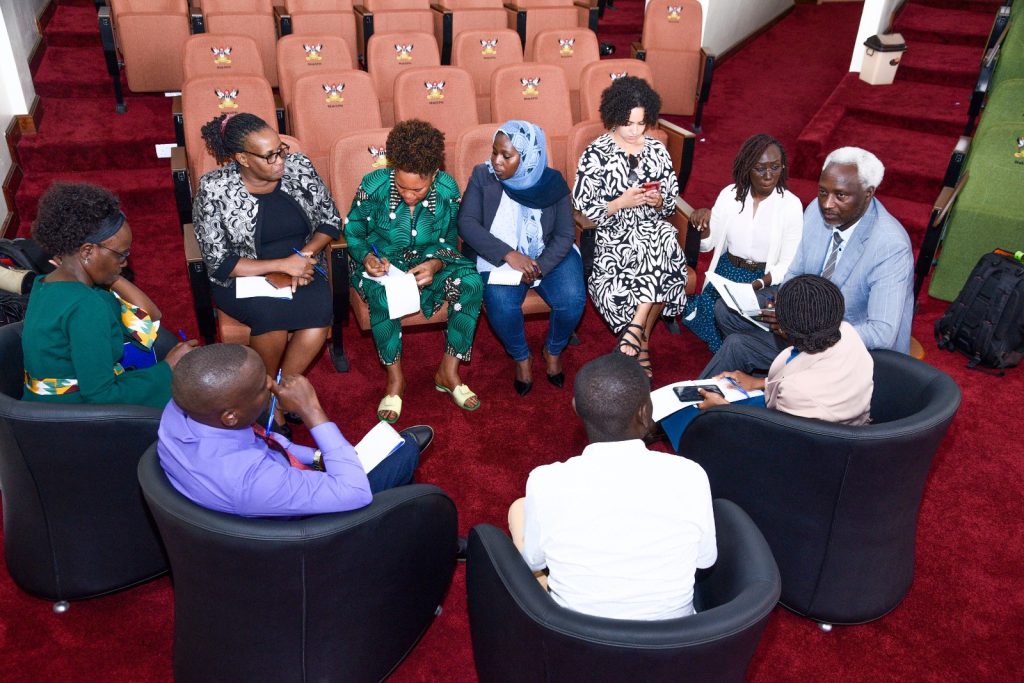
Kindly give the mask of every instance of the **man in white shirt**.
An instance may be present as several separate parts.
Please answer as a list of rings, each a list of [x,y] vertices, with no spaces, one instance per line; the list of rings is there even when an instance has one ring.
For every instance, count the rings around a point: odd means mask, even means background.
[[[526,495],[509,508],[510,533],[528,565],[538,574],[556,602],[577,612],[612,618],[646,620],[666,619],[693,614],[694,570],[709,567],[718,559],[710,489],[706,474],[698,464],[675,455],[647,450],[642,439],[653,428],[649,381],[634,359],[614,352],[596,359],[581,368],[575,379],[573,406],[585,425],[590,443],[579,456],[533,469],[526,486]],[[540,574],[547,568],[546,582]]]

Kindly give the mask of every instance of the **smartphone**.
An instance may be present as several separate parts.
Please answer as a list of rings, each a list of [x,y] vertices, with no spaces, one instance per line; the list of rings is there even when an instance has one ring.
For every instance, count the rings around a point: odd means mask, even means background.
[[[651,181],[644,183],[641,187],[644,192],[656,191],[660,191],[661,183],[660,181]]]
[[[675,387],[672,389],[680,402],[698,402],[704,400],[697,389],[703,389],[708,393],[714,393],[724,397],[724,395],[720,388],[715,384],[703,384],[699,385]]]

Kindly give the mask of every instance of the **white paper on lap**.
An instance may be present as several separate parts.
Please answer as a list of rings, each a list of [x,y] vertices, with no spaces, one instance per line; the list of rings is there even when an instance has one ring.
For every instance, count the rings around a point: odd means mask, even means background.
[[[278,288],[273,285],[263,276],[244,276],[240,277],[236,277],[236,284],[235,293],[236,299],[252,298],[259,297],[268,297],[288,300],[292,300],[292,292],[290,287],[286,287]]]
[[[384,286],[388,305],[390,319],[395,319],[420,311],[420,290],[416,283],[415,276],[399,269],[393,265],[389,265],[388,271],[382,276],[371,276],[364,271],[363,277],[380,283]]]

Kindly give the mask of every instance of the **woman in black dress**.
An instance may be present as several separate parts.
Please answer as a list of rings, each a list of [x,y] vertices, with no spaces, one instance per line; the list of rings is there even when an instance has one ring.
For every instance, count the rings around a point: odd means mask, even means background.
[[[340,235],[340,218],[330,194],[307,157],[299,153],[289,154],[289,148],[263,120],[251,114],[220,115],[201,129],[210,153],[225,165],[202,176],[192,209],[195,231],[213,287],[213,298],[220,309],[251,328],[250,345],[261,357],[270,375],[280,369],[284,375],[303,373],[322,349],[332,317],[331,295],[326,276],[325,247]],[[266,297],[236,298],[236,277],[261,275],[279,287],[291,287],[291,300]]]

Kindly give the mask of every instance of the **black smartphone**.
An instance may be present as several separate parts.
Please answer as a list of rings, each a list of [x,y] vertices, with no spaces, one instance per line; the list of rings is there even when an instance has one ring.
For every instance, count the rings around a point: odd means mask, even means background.
[[[720,388],[715,384],[704,384],[697,385],[674,387],[673,390],[680,402],[687,402],[702,401],[703,399],[697,389],[703,389],[708,393],[714,393],[724,397],[724,395]]]

